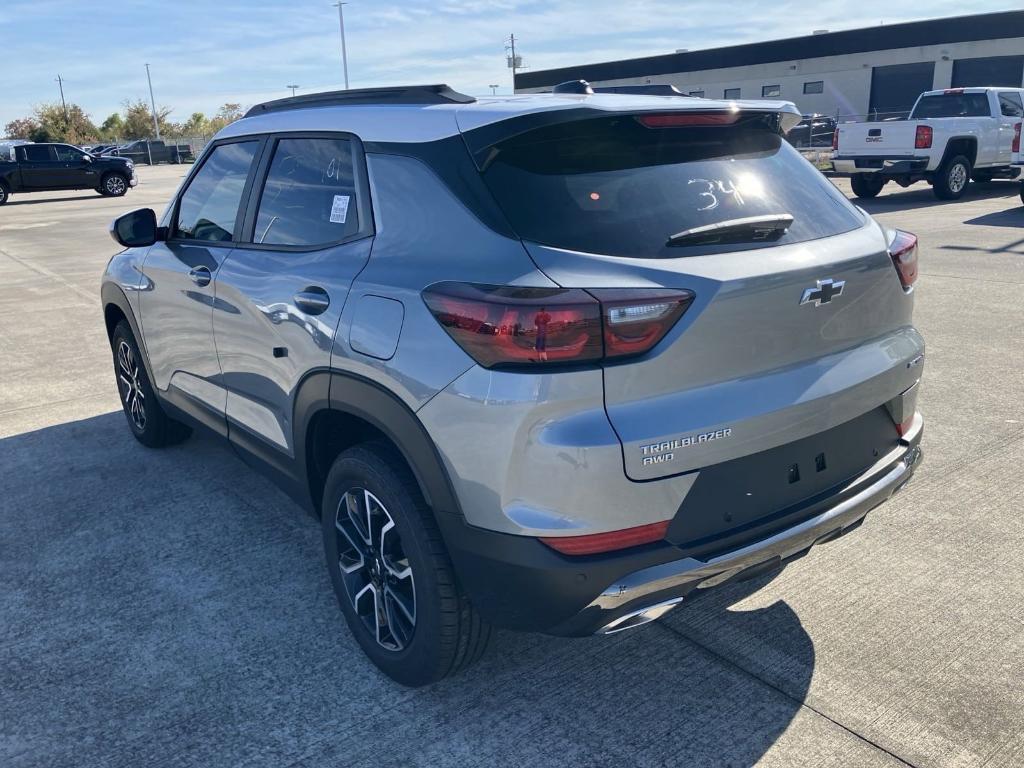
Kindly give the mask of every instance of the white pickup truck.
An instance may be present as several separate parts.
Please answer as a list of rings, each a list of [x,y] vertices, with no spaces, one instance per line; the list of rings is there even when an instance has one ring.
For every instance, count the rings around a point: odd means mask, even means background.
[[[1014,154],[1020,151],[1022,120],[1024,116],[1024,88],[971,87],[929,91],[919,96],[908,119],[839,124],[833,138],[833,165],[836,175],[850,175],[853,192],[860,198],[876,197],[890,179],[904,187],[921,180],[928,181],[939,199],[956,199],[962,196],[969,181],[986,182],[996,178],[1016,179],[1022,168],[1013,165]]]

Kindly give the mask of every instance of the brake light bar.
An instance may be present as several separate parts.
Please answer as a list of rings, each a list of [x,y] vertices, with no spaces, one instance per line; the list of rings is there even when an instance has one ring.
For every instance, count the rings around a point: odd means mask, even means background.
[[[915,139],[915,149],[926,149],[932,147],[933,135],[933,130],[931,126],[923,125],[918,125],[916,128]]]
[[[578,556],[602,553],[655,542],[665,538],[670,521],[664,521],[610,532],[577,536],[553,537],[541,537],[540,541],[562,554]]]
[[[963,88],[950,88],[942,90],[944,94],[955,95],[963,94],[965,89]]]
[[[646,127],[651,128],[697,126],[731,125],[736,122],[740,114],[739,110],[730,112],[702,113],[674,113],[637,115],[636,120]]]
[[[888,250],[898,274],[902,285],[905,290],[910,289],[916,281],[918,276],[918,239],[915,235],[900,230],[896,230]]]
[[[454,341],[481,366],[488,368],[526,367],[588,364],[643,354],[658,344],[690,306],[694,298],[693,291],[664,289],[591,289],[536,288],[444,282],[430,286],[423,291],[423,298],[434,317]]]

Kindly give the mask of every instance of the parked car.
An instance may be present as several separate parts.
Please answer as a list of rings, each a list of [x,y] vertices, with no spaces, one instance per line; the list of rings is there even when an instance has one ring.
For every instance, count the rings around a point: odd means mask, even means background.
[[[833,163],[836,173],[850,175],[853,191],[860,198],[876,197],[889,180],[904,187],[921,180],[929,181],[938,199],[957,199],[963,195],[970,180],[985,182],[998,178],[1016,178],[1020,171],[1011,165],[1012,154],[1019,150],[1022,120],[1024,116],[1024,88],[955,88],[925,92],[920,96],[907,120],[841,124],[836,131],[833,147]]]
[[[131,160],[119,158],[97,158],[71,145],[56,143],[27,143],[13,146],[9,159],[0,159],[0,205],[7,202],[11,194],[16,193],[61,190],[94,189],[106,196],[121,196],[138,183]]]
[[[116,144],[99,144],[89,147],[83,147],[84,150],[95,156],[102,156],[110,150],[118,149]]]
[[[222,436],[320,520],[328,572],[344,617],[362,649],[381,670],[406,686],[431,683],[475,661],[488,643],[491,626],[572,636],[621,632],[654,620],[705,588],[770,572],[850,530],[907,483],[918,465],[923,422],[915,408],[925,344],[912,323],[918,240],[909,233],[885,229],[852,204],[782,138],[801,116],[788,102],[699,100],[612,94],[536,94],[515,99],[467,97],[441,85],[311,94],[258,105],[214,137],[160,219],[148,208],[118,217],[110,230],[121,247],[104,272],[101,296],[127,427],[142,444],[156,449],[182,440],[197,426]]]
[[[826,148],[831,145],[837,122],[835,118],[826,115],[816,114],[804,114],[800,122],[788,132],[787,138],[795,147],[822,147]]]
[[[191,148],[188,144],[169,145],[162,141],[138,140],[122,146],[117,149],[118,156],[131,158],[137,164],[148,164],[193,162],[194,158]]]

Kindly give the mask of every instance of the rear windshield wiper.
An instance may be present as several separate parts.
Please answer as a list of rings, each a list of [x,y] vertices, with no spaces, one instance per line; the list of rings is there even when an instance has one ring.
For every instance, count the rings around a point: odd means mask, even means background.
[[[741,243],[778,240],[794,222],[793,216],[786,214],[771,214],[729,220],[684,230],[670,236],[667,241],[666,246]]]

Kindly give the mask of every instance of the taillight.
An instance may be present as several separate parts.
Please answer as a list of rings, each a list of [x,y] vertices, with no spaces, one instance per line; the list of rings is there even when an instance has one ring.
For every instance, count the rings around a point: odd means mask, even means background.
[[[902,286],[906,289],[910,288],[916,281],[918,276],[918,240],[915,235],[900,230],[896,230],[888,250],[899,276]]]
[[[840,129],[836,128],[833,133],[832,146],[832,150],[839,150],[839,130]]]
[[[933,131],[932,126],[922,125],[918,125],[916,128],[915,139],[915,149],[926,149],[932,147]]]
[[[694,295],[691,291],[659,289],[598,289],[594,290],[497,286],[451,282],[434,284],[423,291],[423,298],[434,317],[457,344],[479,364],[485,368],[537,366],[578,365],[642,354],[653,348],[673,326],[692,303]]]
[[[698,126],[719,125],[729,125],[735,123],[740,115],[739,110],[729,112],[705,113],[675,113],[639,115],[636,118],[639,123],[649,128]]]
[[[577,536],[553,537],[541,537],[541,541],[562,554],[573,555],[586,555],[607,552],[659,541],[665,538],[669,525],[669,520],[610,532]]]
[[[1012,142],[1012,152],[1017,153],[1020,151],[1021,134],[1022,126],[1021,122],[1014,125],[1014,136]]]

